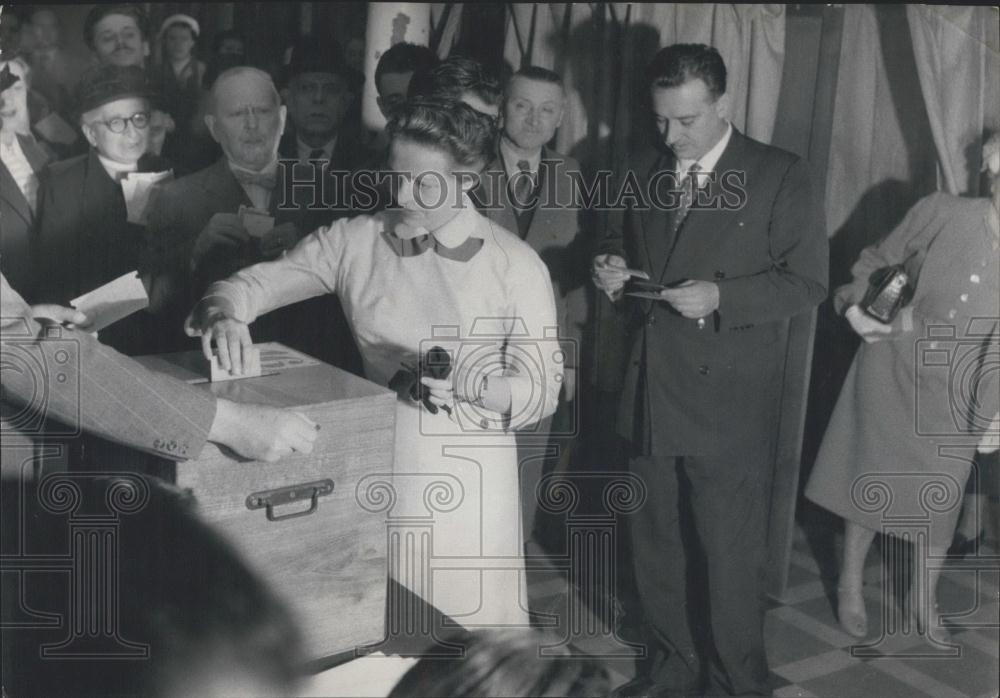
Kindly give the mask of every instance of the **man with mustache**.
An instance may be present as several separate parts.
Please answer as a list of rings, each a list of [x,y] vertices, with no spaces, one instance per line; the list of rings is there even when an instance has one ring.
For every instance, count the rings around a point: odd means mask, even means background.
[[[145,70],[150,51],[148,19],[144,10],[137,4],[122,3],[118,4],[96,4],[88,14],[84,23],[84,39],[102,65],[135,66]],[[151,113],[149,152],[158,155],[162,153],[167,135],[175,130],[175,125],[168,113],[154,105]],[[155,97],[160,90],[151,82],[152,91]]]

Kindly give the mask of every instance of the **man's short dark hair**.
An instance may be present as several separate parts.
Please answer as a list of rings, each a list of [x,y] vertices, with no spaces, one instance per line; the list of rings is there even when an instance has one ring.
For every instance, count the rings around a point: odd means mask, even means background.
[[[4,628],[3,678],[11,696],[161,696],[199,695],[213,675],[221,671],[287,693],[302,673],[302,638],[288,608],[246,564],[225,538],[198,518],[190,497],[180,490],[144,475],[109,476],[53,473],[36,485],[3,480],[2,529],[26,543],[24,549],[49,556],[72,555],[71,527],[77,510],[106,525],[101,534],[109,537],[107,522],[115,522],[110,547],[118,557],[95,560],[90,548],[69,559],[76,566],[115,563],[114,576],[105,576],[93,595],[114,595],[114,608],[108,608],[88,597],[83,603],[95,604],[85,609],[72,600],[70,574],[55,572],[33,573],[29,588],[24,586],[24,603],[40,610],[62,614],[64,618],[106,613],[98,619],[103,629],[111,617],[116,622],[117,640],[148,648],[148,656],[125,661],[120,657],[102,655],[95,645],[93,656],[42,657],[42,646],[66,638],[68,623],[51,628]],[[5,587],[3,601],[5,619],[23,601]]]
[[[488,105],[495,106],[499,105],[502,95],[499,80],[477,61],[466,57],[454,56],[447,59],[429,71],[422,73],[415,73],[409,85],[408,98],[421,97],[459,101],[466,93],[472,93]]]
[[[129,3],[121,3],[117,4],[97,4],[87,14],[84,24],[84,36],[86,44],[92,49],[94,48],[94,33],[96,24],[106,17],[112,15],[121,15],[131,17],[135,20],[143,39],[148,41],[149,33],[149,23],[145,12],[140,5]]]
[[[425,46],[405,42],[401,42],[394,45],[382,54],[377,64],[374,77],[376,90],[380,93],[380,78],[386,73],[405,73],[410,72],[417,73],[429,70],[440,62],[437,56],[432,50]]]
[[[717,99],[725,93],[727,73],[724,61],[716,48],[701,44],[675,44],[661,49],[654,57],[647,67],[647,84],[652,87],[667,88],[677,87],[691,80],[700,79],[705,83],[713,99]]]
[[[522,77],[528,79],[549,83],[564,87],[564,82],[562,76],[556,72],[540,66],[528,65],[521,68],[511,76],[511,80],[516,77]]]

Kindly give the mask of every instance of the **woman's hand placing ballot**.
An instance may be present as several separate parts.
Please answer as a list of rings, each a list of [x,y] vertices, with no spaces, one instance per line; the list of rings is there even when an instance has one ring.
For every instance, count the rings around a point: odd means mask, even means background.
[[[187,335],[194,337],[200,336],[203,354],[210,363],[213,355],[212,345],[215,344],[220,367],[239,377],[250,369],[250,355],[253,344],[247,324],[228,317],[218,309],[207,306],[203,300],[185,322],[184,328]]]

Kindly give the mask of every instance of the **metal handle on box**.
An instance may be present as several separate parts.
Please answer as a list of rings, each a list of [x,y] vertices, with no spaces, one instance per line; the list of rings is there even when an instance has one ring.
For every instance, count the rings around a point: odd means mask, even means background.
[[[246,498],[246,505],[248,509],[253,510],[265,508],[268,521],[280,521],[308,515],[317,510],[319,497],[331,494],[334,490],[334,482],[329,479],[321,480],[252,493]],[[305,499],[310,499],[310,508],[283,515],[275,515],[274,511],[276,507],[285,504],[303,501]]]

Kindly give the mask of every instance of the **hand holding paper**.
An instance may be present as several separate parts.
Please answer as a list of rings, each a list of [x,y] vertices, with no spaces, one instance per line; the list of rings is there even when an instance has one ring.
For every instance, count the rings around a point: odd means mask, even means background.
[[[71,301],[72,305],[87,316],[91,322],[85,329],[96,332],[148,306],[148,298],[144,285],[134,270]]]

